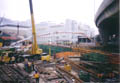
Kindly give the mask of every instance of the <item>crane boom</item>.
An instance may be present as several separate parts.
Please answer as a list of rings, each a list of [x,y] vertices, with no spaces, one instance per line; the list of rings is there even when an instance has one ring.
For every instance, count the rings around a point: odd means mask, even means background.
[[[36,37],[35,24],[34,20],[34,16],[33,9],[32,0],[29,0],[30,8],[31,19],[32,27],[32,31],[33,39],[32,48],[32,52],[33,56],[35,54],[39,54],[37,53],[38,47]]]

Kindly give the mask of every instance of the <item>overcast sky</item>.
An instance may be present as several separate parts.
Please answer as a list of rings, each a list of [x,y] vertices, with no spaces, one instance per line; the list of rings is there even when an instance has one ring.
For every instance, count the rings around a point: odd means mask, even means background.
[[[38,23],[42,21],[51,21],[60,22],[64,22],[65,19],[71,19],[76,20],[81,22],[86,23],[92,26],[94,26],[94,9],[96,13],[96,11],[103,0],[37,0],[33,0],[33,2],[34,12],[35,22]],[[3,16],[8,18],[14,20],[24,21],[30,19],[29,2],[29,0],[0,0],[0,16]],[[94,6],[94,1],[95,1],[95,9]]]

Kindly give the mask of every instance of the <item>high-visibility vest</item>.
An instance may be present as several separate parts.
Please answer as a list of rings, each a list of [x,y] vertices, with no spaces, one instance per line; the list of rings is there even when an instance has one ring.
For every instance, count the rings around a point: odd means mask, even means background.
[[[10,57],[6,56],[3,57],[3,62],[9,62],[10,61]]]
[[[71,66],[67,64],[65,64],[64,67],[65,70],[70,72],[71,70]]]
[[[34,73],[34,78],[39,78],[39,74],[37,72],[35,75]]]

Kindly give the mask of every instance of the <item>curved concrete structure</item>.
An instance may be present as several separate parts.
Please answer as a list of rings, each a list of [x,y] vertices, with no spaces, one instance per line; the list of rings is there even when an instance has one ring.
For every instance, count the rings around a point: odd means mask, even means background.
[[[102,40],[104,45],[111,44],[118,45],[119,41],[118,43],[119,37],[118,39],[119,33],[119,0],[104,0],[98,10],[95,17],[95,23],[99,30],[100,34]]]

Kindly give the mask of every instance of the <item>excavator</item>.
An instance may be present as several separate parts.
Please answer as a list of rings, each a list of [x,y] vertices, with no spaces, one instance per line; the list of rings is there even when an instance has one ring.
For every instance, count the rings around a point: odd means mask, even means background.
[[[30,10],[31,17],[32,29],[32,34],[33,38],[32,47],[31,54],[34,58],[34,56],[38,56],[39,57],[40,56],[42,61],[50,61],[50,59],[51,57],[50,58],[51,53],[49,49],[49,54],[45,53],[43,53],[43,50],[38,47],[37,41],[36,38],[37,40],[36,35],[35,27],[34,16],[33,9],[32,0],[29,0]]]

